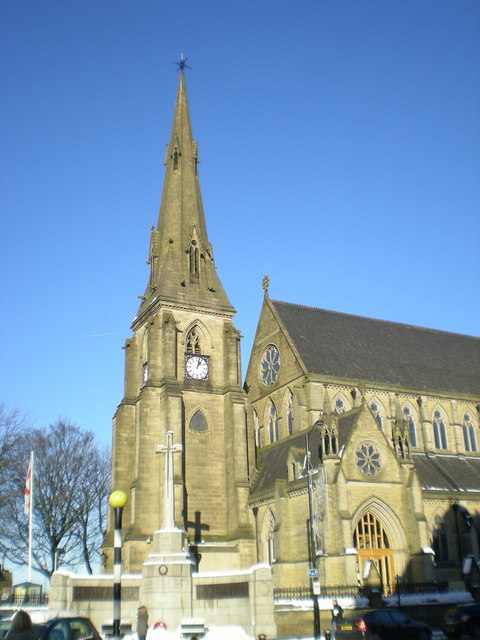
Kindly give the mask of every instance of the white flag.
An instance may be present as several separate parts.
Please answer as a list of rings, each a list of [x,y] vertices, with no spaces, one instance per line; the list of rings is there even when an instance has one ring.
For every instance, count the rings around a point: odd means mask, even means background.
[[[24,493],[24,511],[25,515],[29,515],[30,511],[31,503],[32,477],[32,453],[29,460],[29,464],[26,477]]]

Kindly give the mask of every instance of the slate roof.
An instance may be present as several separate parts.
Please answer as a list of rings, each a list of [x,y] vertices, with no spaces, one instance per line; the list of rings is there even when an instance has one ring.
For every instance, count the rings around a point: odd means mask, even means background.
[[[255,495],[273,491],[276,479],[287,480],[288,475],[287,464],[288,455],[291,447],[297,450],[297,458],[299,449],[305,453],[306,447],[305,433],[304,433],[279,442],[262,452],[262,464],[255,482],[251,493]],[[315,468],[319,463],[319,450],[320,440],[318,431],[314,430],[309,437],[309,443],[311,454],[311,463]]]
[[[414,463],[422,488],[426,490],[454,491],[471,492],[480,492],[480,458],[461,456],[428,454],[422,453],[414,453],[412,456]]]
[[[336,312],[278,301],[270,300],[280,319],[287,330],[309,372],[329,376],[375,382],[415,389],[480,395],[480,338]]]
[[[450,454],[413,453],[412,458],[422,489],[428,491],[461,492],[469,493],[480,492],[480,458],[472,456],[455,456]],[[305,432],[267,447],[262,453],[262,463],[251,491],[252,498],[262,495],[272,495],[276,479],[287,480],[288,475],[287,462],[289,452],[292,447],[303,457],[306,447]],[[358,408],[342,416],[338,416],[339,450],[343,446],[359,409]],[[310,432],[309,441],[312,465],[316,467],[319,463],[320,434],[316,429]]]
[[[297,459],[301,458],[302,463],[306,448],[306,433],[309,433],[309,446],[311,454],[311,465],[316,468],[320,462],[320,430],[314,429],[290,437],[266,448],[262,453],[261,467],[252,488],[252,493],[256,495],[265,492],[273,491],[276,479],[286,480],[288,476],[287,461],[290,449],[294,449]],[[338,432],[338,446],[339,450],[343,447],[361,407],[357,407],[344,415],[336,416]]]

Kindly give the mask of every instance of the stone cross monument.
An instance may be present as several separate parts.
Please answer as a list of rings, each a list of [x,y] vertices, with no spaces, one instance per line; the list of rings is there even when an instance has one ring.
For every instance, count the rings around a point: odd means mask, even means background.
[[[183,451],[182,444],[173,443],[173,431],[167,431],[165,444],[156,445],[156,453],[165,455],[163,498],[163,521],[160,529],[154,532],[152,548],[143,566],[143,577],[139,593],[139,601],[147,607],[152,620],[169,621],[169,628],[178,626],[183,619],[192,615],[192,572],[195,566],[194,560],[190,553],[188,539],[185,529],[175,526],[174,462],[174,454]]]
[[[156,450],[156,454],[160,453],[165,454],[164,483],[163,510],[163,524],[162,529],[166,530],[175,528],[175,507],[174,484],[174,465],[173,454],[181,452],[183,448],[179,443],[173,444],[173,431],[167,431],[166,438],[166,445],[157,445]]]

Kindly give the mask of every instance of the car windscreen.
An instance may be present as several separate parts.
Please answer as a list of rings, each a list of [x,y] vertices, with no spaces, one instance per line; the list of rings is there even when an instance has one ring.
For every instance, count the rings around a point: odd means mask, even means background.
[[[44,623],[34,623],[33,625],[33,629],[39,640],[42,640],[44,637],[48,628],[48,625]]]
[[[47,629],[47,625],[43,623],[32,624],[33,630],[37,637],[41,640],[44,638]],[[12,624],[12,620],[4,620],[0,622],[0,640],[5,639],[9,631]]]

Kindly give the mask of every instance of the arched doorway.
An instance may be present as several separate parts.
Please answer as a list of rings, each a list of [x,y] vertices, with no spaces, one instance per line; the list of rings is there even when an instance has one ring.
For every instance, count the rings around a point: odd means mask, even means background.
[[[380,520],[371,512],[367,511],[360,519],[356,526],[353,537],[353,543],[358,555],[359,569],[359,580],[362,585],[368,583],[377,576],[385,593],[389,592],[394,582],[394,576],[393,557],[389,537],[386,530]]]

